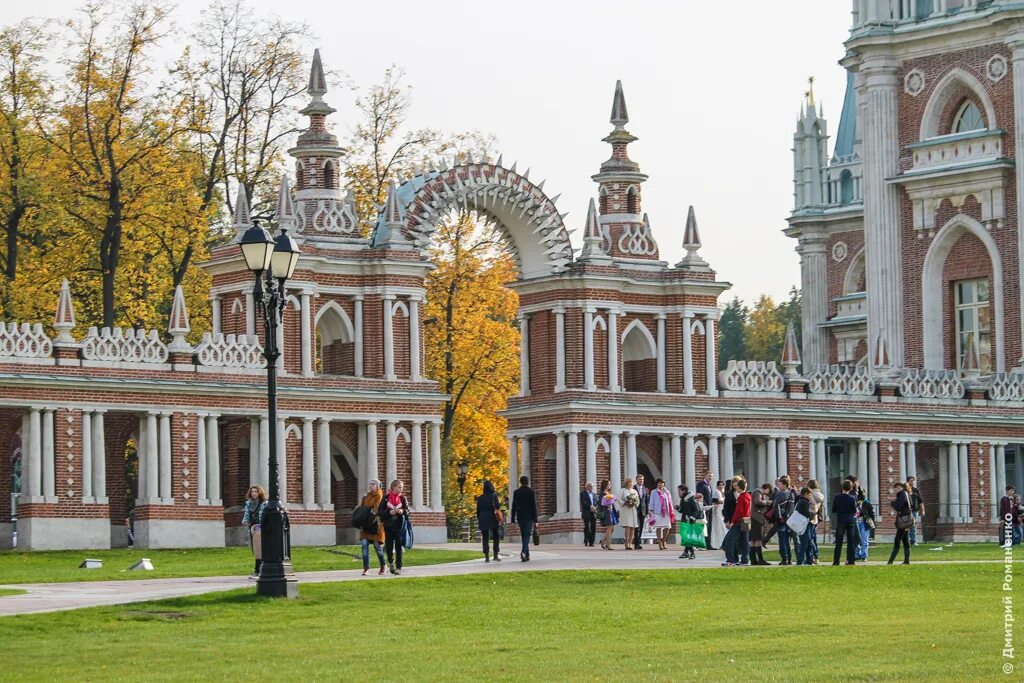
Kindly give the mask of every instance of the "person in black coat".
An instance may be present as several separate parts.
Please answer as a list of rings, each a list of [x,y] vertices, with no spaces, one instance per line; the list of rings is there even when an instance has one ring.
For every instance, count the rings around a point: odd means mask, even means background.
[[[530,540],[538,517],[535,492],[528,486],[529,482],[528,476],[520,476],[520,487],[513,493],[511,512],[511,521],[519,525],[522,542],[521,561],[525,562],[530,560]]]
[[[637,508],[637,516],[638,524],[633,530],[634,537],[633,538],[632,549],[640,550],[642,547],[641,543],[644,523],[649,513],[649,506],[651,491],[644,483],[644,475],[638,473],[633,488],[637,492],[639,500]]]
[[[894,497],[890,500],[890,504],[897,514],[897,521],[902,513],[912,515],[913,510],[910,485],[902,482],[895,482],[893,486]],[[904,558],[903,564],[910,564],[909,527],[905,529],[900,529],[897,524],[893,548],[887,564],[893,564],[902,542]]]
[[[833,516],[833,525],[835,536],[834,558],[833,565],[838,565],[842,551],[844,535],[846,539],[847,546],[846,565],[855,565],[857,529],[857,500],[851,493],[853,485],[849,479],[842,482],[842,491],[834,497],[831,509]]]
[[[593,483],[587,482],[584,489],[580,494],[580,507],[584,530],[584,542],[585,546],[594,547],[596,536],[596,511],[600,501],[597,494],[593,492]]]
[[[391,574],[401,575],[403,563],[402,529],[409,514],[409,508],[407,498],[403,495],[404,485],[401,480],[393,480],[390,485],[388,492],[383,497],[378,510],[378,515],[384,528],[385,536],[385,545]]]
[[[482,536],[483,550],[486,562],[490,562],[489,539],[493,537],[493,557],[495,561],[500,561],[499,554],[499,530],[501,521],[500,502],[493,485],[490,481],[484,481],[482,494],[476,498],[476,512],[478,524]]]
[[[709,506],[705,513],[706,523],[706,529],[710,531],[712,520],[712,516],[716,511],[711,507],[713,498],[717,492],[714,488],[712,482],[714,474],[711,472],[707,472],[704,479],[696,484],[696,494],[701,494],[704,506]],[[708,550],[715,549],[710,546],[710,538],[708,538]]]

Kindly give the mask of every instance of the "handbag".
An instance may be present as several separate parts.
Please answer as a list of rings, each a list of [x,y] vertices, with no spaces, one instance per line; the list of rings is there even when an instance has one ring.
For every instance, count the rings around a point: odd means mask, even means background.
[[[741,523],[741,530],[748,533],[751,529],[751,517],[743,517]]]
[[[794,510],[786,521],[786,525],[798,535],[803,534],[806,529],[810,519],[798,511]]]
[[[412,550],[414,543],[414,536],[413,527],[407,515],[403,516],[403,524],[401,534],[401,541],[404,548],[408,550]]]
[[[539,546],[540,542],[539,532],[536,527],[535,527],[532,533],[532,541],[534,546]]]
[[[896,528],[899,530],[908,530],[914,526],[914,521],[913,514],[909,511],[898,513],[896,519]],[[908,505],[909,503],[909,495],[908,497]]]
[[[679,524],[680,538],[680,544],[687,547],[698,547],[702,548],[706,547],[704,535],[704,526],[695,523],[683,522]]]

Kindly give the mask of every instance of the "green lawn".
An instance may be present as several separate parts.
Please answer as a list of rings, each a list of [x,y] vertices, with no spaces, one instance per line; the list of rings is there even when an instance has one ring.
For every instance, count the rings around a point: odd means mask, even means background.
[[[20,589],[14,589],[0,588],[0,596],[16,595],[25,593],[25,591]]]
[[[811,567],[779,571],[740,569],[540,572],[302,585],[299,601],[260,599],[249,590],[142,604],[0,618],[0,642],[4,643],[3,677],[20,680],[232,680],[264,678],[311,681],[401,680],[410,681],[593,680],[595,676],[650,680],[822,681],[835,679],[839,670],[844,681],[1019,681],[1002,673],[1002,566],[921,565],[916,567]]]
[[[0,551],[0,584],[163,578],[249,574],[253,569],[252,554],[247,547],[169,550],[135,549],[12,552]],[[326,547],[293,547],[293,566],[296,571],[351,569],[361,568],[359,546],[330,546]],[[480,558],[480,553],[461,550],[414,549],[405,553],[404,564],[412,566]],[[143,557],[150,558],[154,566],[154,571],[124,571]],[[85,558],[103,559],[103,568],[89,570],[77,568]],[[375,567],[376,560],[371,550],[371,561]]]
[[[930,543],[911,547],[911,561],[988,560],[1004,561],[1004,551],[992,543],[955,543],[951,545],[944,543]],[[892,542],[871,543],[868,557],[869,561],[887,561],[892,548]],[[824,562],[832,562],[834,546],[821,544],[819,548],[819,561]],[[773,538],[765,555],[766,560],[779,561],[777,539]],[[1018,546],[1014,551],[1014,562],[1024,561],[1024,546]],[[902,562],[902,547],[897,556],[896,562]],[[844,545],[842,562],[845,561],[846,550]]]

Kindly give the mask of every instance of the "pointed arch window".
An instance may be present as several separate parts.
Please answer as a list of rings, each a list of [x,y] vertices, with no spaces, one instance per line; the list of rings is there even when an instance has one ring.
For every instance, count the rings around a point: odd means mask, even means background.
[[[954,120],[953,133],[962,133],[977,130],[982,130],[986,128],[984,120],[981,112],[973,101],[967,100],[959,109]]]
[[[639,213],[639,198],[637,189],[634,187],[630,187],[627,193],[627,213],[634,214]]]
[[[301,190],[306,189],[305,184],[305,179],[304,168],[303,164],[301,160],[297,160],[295,164],[296,182],[296,189]]]
[[[854,198],[854,187],[852,174],[849,169],[844,169],[840,175],[840,203],[845,205],[851,203]]]
[[[991,318],[989,282],[987,278],[957,281],[954,286],[956,314],[956,339],[957,369],[962,372],[969,340],[973,337],[977,352],[979,370],[984,374],[992,372]]]
[[[330,160],[324,163],[324,187],[328,189],[337,189],[337,180],[335,172],[335,166]]]

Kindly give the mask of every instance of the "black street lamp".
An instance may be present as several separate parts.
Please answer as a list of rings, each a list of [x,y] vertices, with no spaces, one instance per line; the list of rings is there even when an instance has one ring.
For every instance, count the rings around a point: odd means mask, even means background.
[[[298,596],[297,580],[290,561],[290,531],[287,513],[280,501],[277,444],[277,361],[280,355],[277,345],[277,333],[285,305],[285,282],[294,272],[300,253],[296,244],[283,227],[276,239],[255,222],[242,236],[240,247],[247,266],[254,273],[255,283],[253,293],[255,301],[264,318],[265,341],[263,354],[267,361],[269,468],[269,500],[260,521],[262,530],[263,560],[257,584],[257,593],[265,596],[294,598]]]
[[[467,478],[469,466],[467,460],[463,459],[457,463],[457,482],[460,493],[460,509],[463,505],[464,501],[464,489]],[[468,517],[463,520],[463,527],[462,534],[464,542],[469,542],[470,538],[470,521]]]

